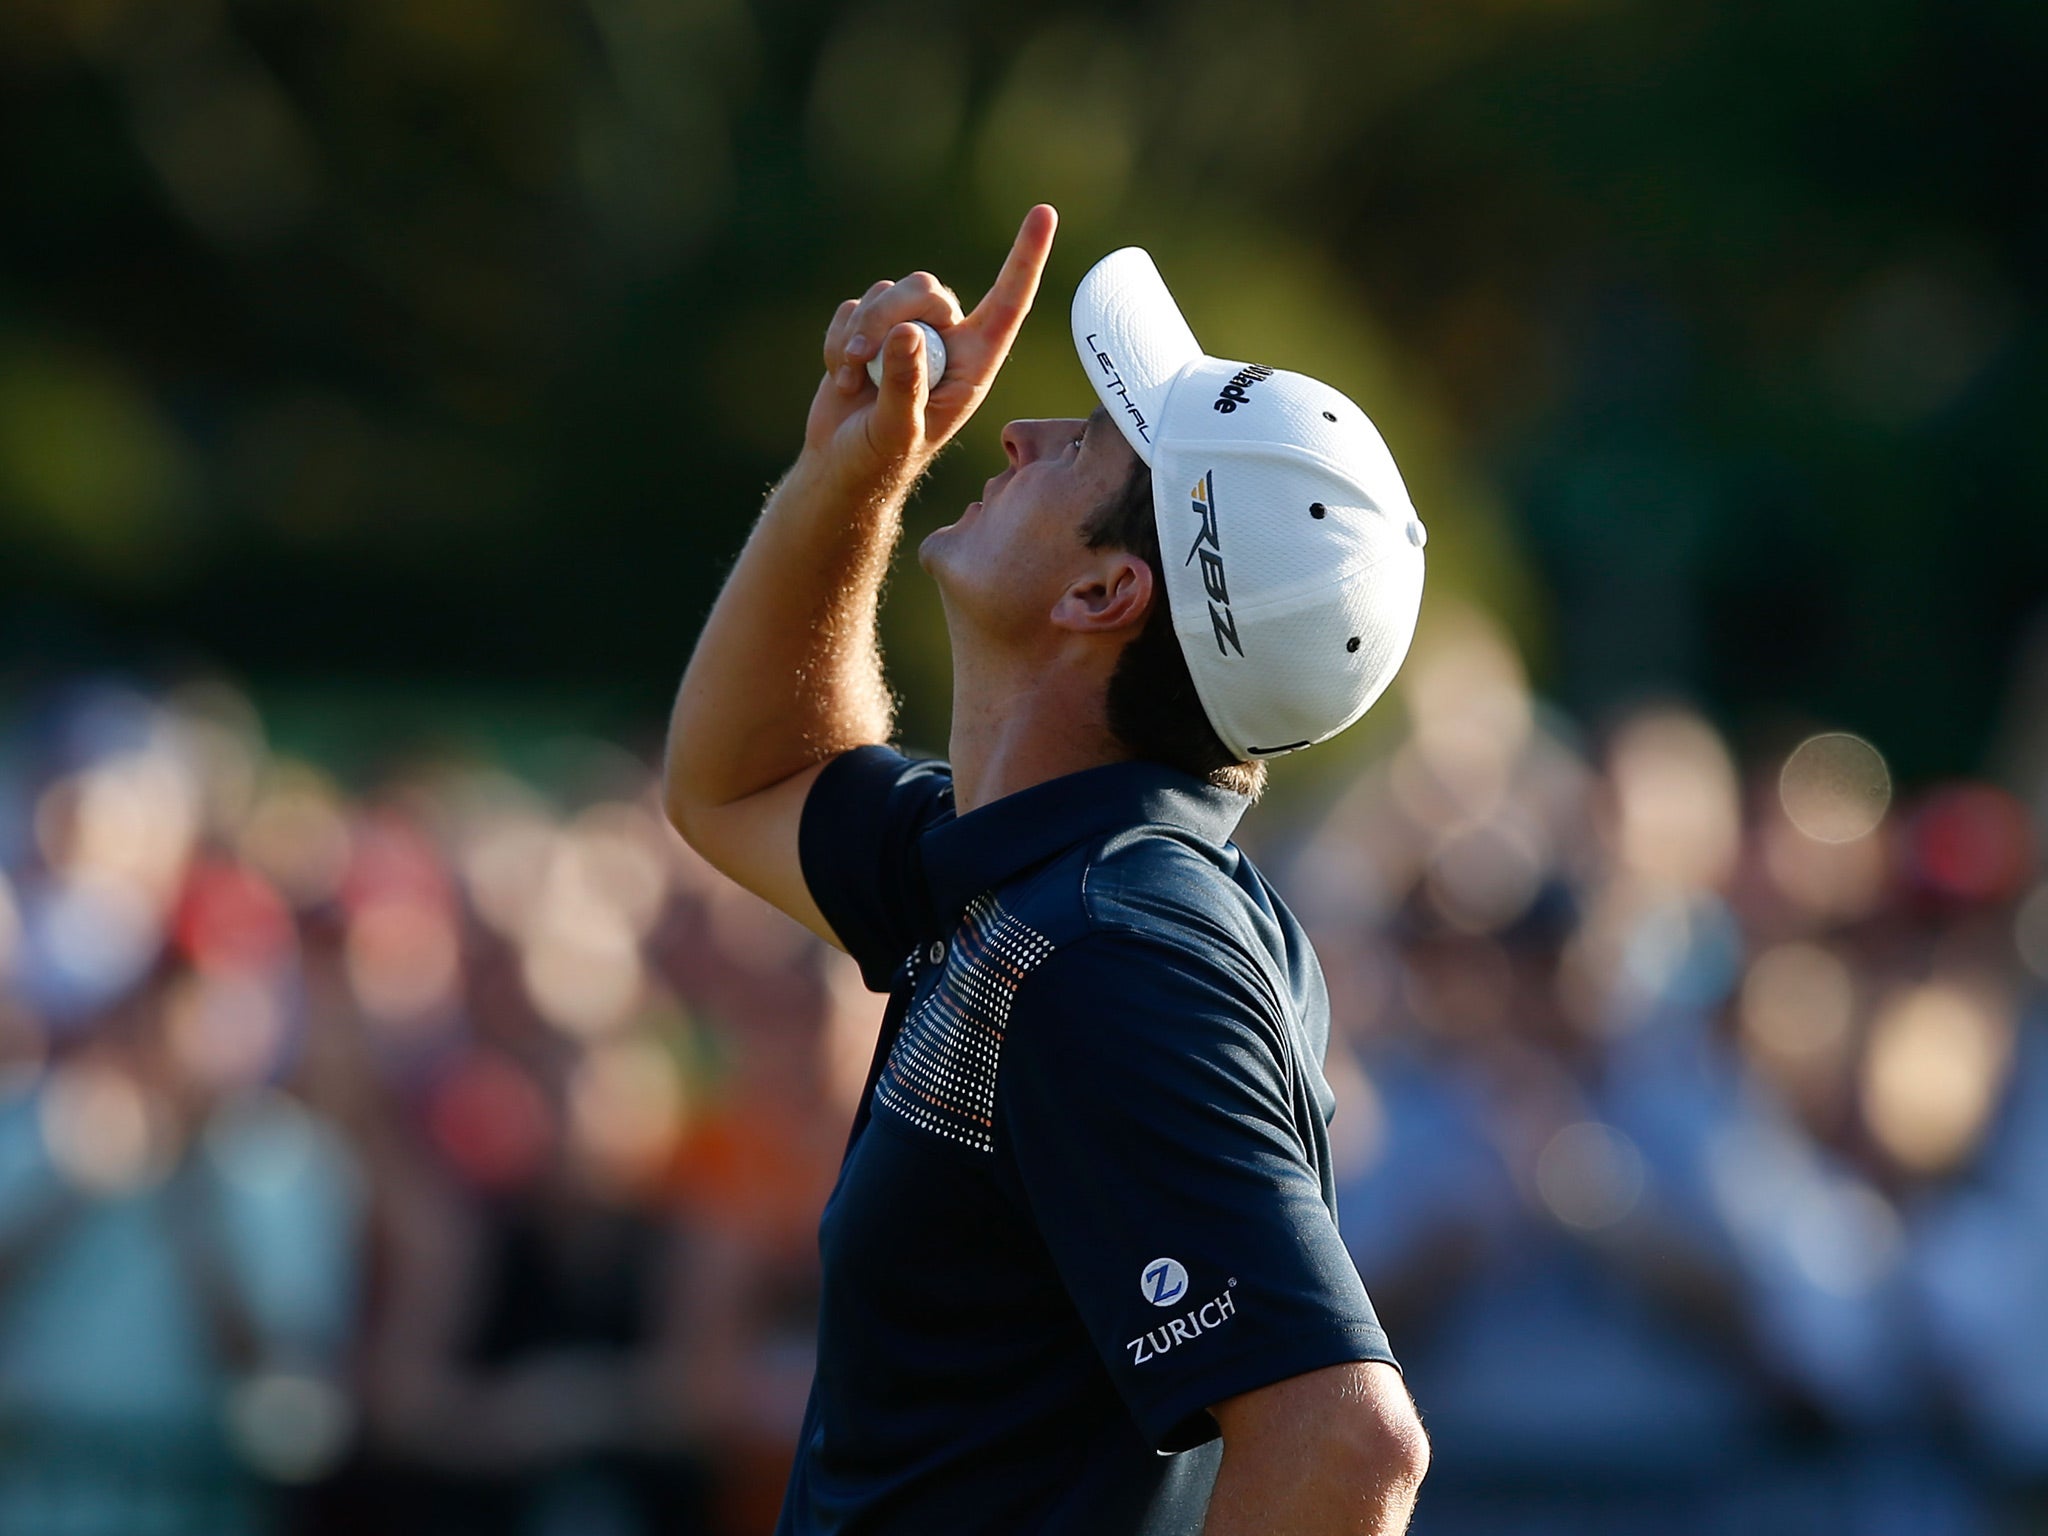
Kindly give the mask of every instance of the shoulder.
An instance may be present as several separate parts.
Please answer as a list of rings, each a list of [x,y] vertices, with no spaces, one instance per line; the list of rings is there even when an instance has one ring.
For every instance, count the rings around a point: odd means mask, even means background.
[[[1285,1069],[1290,1031],[1287,1005],[1258,967],[1160,928],[1096,923],[1047,951],[1019,982],[1004,1050],[1005,1075],[1042,1075],[1054,1083],[1182,1076],[1209,1067],[1253,1068],[1262,1076]]]
[[[1006,1023],[997,1088],[1003,1137],[1019,1157],[1029,1157],[1034,1135],[1106,1135],[1117,1143],[1217,1147],[1241,1136],[1301,1157],[1310,1135],[1299,1119],[1305,1055],[1299,1026],[1266,978],[1238,960],[1136,928],[1098,926],[1054,949],[1019,982]]]
[[[1303,941],[1298,926],[1252,864],[1234,844],[1210,844],[1163,829],[1144,827],[1111,836],[1091,851],[1082,880],[1082,905],[1090,931],[1125,931],[1235,955],[1262,966]]]
[[[1080,886],[1084,925],[1098,951],[1149,951],[1166,956],[1177,969],[1208,976],[1224,976],[1267,1006],[1276,1018],[1297,1018],[1322,1011],[1324,992],[1320,969],[1306,934],[1254,865],[1234,844],[1215,845],[1150,827],[1111,837],[1092,852]]]
[[[1044,886],[1028,903],[1042,913],[1064,912],[1064,918],[1044,928],[1052,950],[1021,984],[1011,1042],[1020,1070],[1066,1071],[1072,1062],[1091,1061],[1108,1073],[1181,1057],[1172,1075],[1194,1068],[1193,1056],[1233,1072],[1292,1079],[1298,1062],[1319,1062],[1327,1041],[1328,1001],[1321,969],[1300,925],[1240,850],[1149,826],[1118,832],[1042,871],[1027,884]]]
[[[885,991],[897,966],[916,939],[927,904],[916,850],[922,834],[954,816],[951,770],[942,762],[914,760],[884,746],[864,746],[839,755],[819,769],[806,794],[797,825],[796,867],[809,902],[814,905],[818,929],[858,960],[867,987]]]
[[[1093,983],[1121,982],[1123,990],[1156,985],[1160,974],[1237,973],[1250,982],[1272,967],[1273,956],[1289,947],[1284,929],[1293,922],[1262,906],[1263,883],[1235,847],[1207,845],[1158,827],[1140,826],[1076,846],[992,893],[1005,917],[1040,936],[1049,950],[1047,980],[1054,987],[1084,975]]]
[[[1033,977],[1041,996],[1072,984],[1145,992],[1177,978],[1237,991],[1277,1018],[1321,1007],[1322,979],[1305,932],[1236,845],[1209,843],[1164,827],[1140,824],[1077,846],[993,893],[1006,916],[1044,940],[1049,956]]]
[[[913,759],[888,746],[874,745],[851,749],[827,761],[807,794],[803,813],[806,837],[847,830],[846,817],[891,808],[933,815],[952,810],[952,769],[942,760]]]

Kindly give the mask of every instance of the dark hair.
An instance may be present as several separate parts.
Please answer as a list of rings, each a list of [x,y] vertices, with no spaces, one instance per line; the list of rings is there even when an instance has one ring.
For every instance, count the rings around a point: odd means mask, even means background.
[[[1265,786],[1266,764],[1239,760],[1221,741],[1204,712],[1174,628],[1163,577],[1149,466],[1136,461],[1124,486],[1091,515],[1080,531],[1089,549],[1116,548],[1143,558],[1152,571],[1153,599],[1139,631],[1126,645],[1109,680],[1106,701],[1107,723],[1113,735],[1138,758],[1162,763],[1221,787],[1256,799]]]

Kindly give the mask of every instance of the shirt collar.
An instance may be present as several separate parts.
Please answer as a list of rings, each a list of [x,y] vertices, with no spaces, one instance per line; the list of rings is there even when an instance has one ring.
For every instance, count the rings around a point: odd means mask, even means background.
[[[919,838],[922,862],[938,919],[950,931],[974,898],[1025,869],[1090,838],[1139,825],[1164,827],[1215,845],[1226,843],[1251,802],[1245,797],[1154,762],[1130,761],[1096,767],[1030,786],[932,828]]]

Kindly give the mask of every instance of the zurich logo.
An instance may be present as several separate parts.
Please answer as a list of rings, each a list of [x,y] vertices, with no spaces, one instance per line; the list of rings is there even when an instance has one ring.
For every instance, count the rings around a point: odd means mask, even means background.
[[[1141,1272],[1141,1292],[1153,1305],[1164,1307],[1174,1304],[1184,1296],[1188,1288],[1188,1275],[1183,1266],[1174,1259],[1162,1257],[1147,1263]]]

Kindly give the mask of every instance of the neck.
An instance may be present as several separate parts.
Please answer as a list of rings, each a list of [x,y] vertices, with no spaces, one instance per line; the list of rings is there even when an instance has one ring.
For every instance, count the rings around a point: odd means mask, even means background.
[[[961,815],[1002,797],[1064,775],[1127,759],[1130,755],[1108,730],[1104,714],[1105,677],[1085,661],[1020,666],[995,658],[966,659],[956,647],[949,756],[953,772],[956,809]]]

